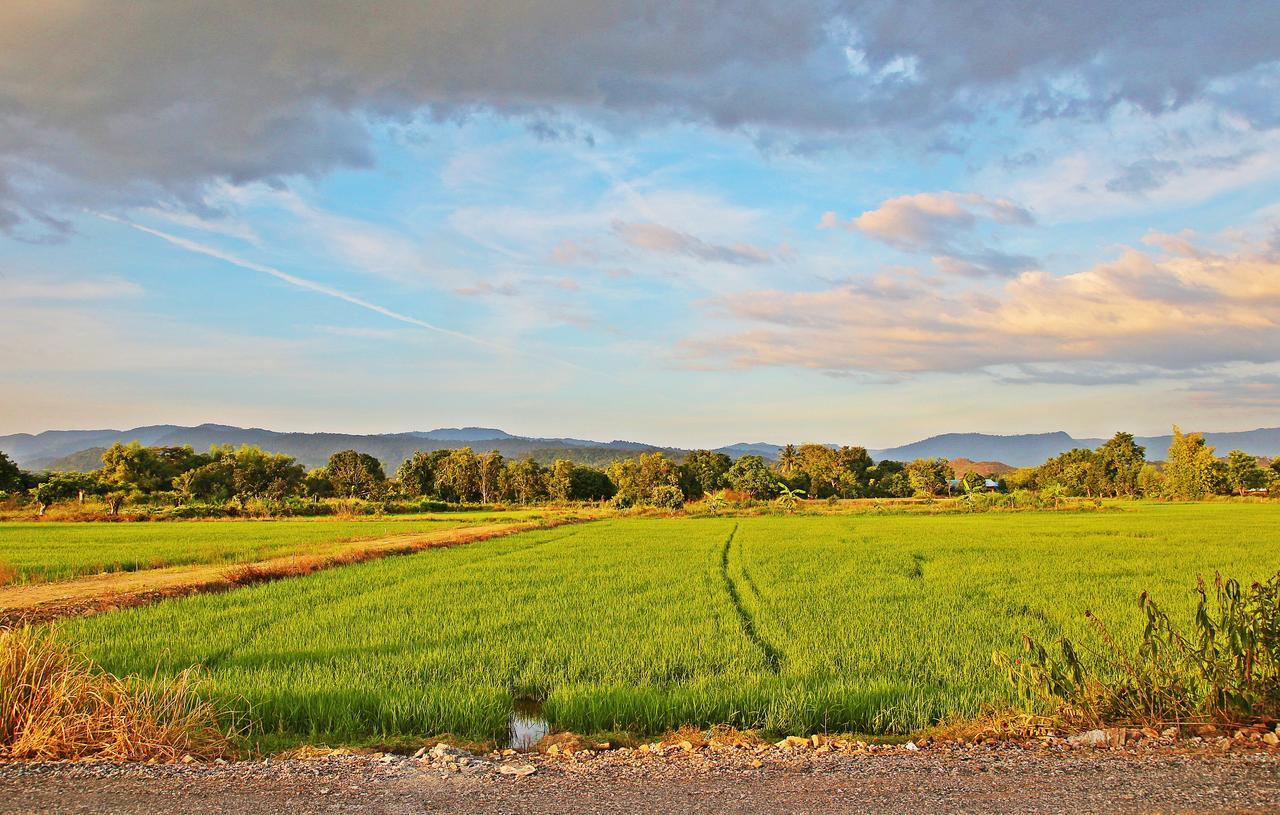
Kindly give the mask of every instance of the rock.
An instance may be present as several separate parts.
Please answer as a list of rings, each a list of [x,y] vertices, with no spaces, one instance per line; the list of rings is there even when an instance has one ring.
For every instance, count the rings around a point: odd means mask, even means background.
[[[1090,747],[1098,749],[1106,747],[1108,742],[1107,733],[1102,730],[1095,729],[1082,733],[1073,735],[1068,738],[1068,744],[1073,747]]]
[[[903,745],[903,749],[907,751],[918,751],[920,748],[913,741],[909,741]]]
[[[795,748],[806,747],[811,744],[810,739],[796,736],[788,736],[779,743],[779,747],[790,748]]]
[[[683,750],[687,752],[692,752],[694,748],[691,742],[687,740],[682,740],[676,746]]]
[[[428,748],[422,747],[413,754],[413,759],[418,760],[422,759],[428,755]]]
[[[1280,736],[1273,732],[1267,732],[1262,737],[1262,741],[1266,744],[1272,746],[1280,745]]]
[[[1179,731],[1177,727],[1172,727],[1172,726],[1165,729],[1161,732],[1161,736],[1165,738],[1177,738],[1179,735]]]
[[[436,745],[430,750],[429,755],[433,758],[438,759],[453,758],[468,755],[467,751],[461,749],[442,742]]]
[[[516,777],[522,777],[534,774],[537,768],[533,765],[527,764],[514,765],[510,764],[499,765],[498,772],[501,774]]]

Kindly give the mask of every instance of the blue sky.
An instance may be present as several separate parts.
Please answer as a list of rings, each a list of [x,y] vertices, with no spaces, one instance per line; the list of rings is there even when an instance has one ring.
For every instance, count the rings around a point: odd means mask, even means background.
[[[1093,27],[1085,4],[1047,8],[1028,22],[1014,3],[988,22],[919,2],[888,18],[878,5],[760,6],[758,17],[725,21],[716,7],[619,4],[610,16],[550,3],[533,23],[521,13],[404,7],[401,32],[350,21],[342,4],[318,5],[312,27],[297,27],[276,7],[246,6],[264,37],[231,20],[206,21],[200,42],[187,42],[197,12],[180,3],[140,20],[114,21],[105,5],[51,13],[18,2],[0,22],[12,60],[0,72],[0,407],[0,432],[209,421],[284,429],[383,432],[477,423],[526,434],[623,438],[691,446],[747,440],[817,440],[885,446],[944,431],[1164,432],[1171,422],[1215,431],[1280,424],[1280,59],[1275,11],[1246,4],[1233,15],[1175,5],[1157,32],[1139,12]],[[43,42],[103,43],[51,66]]]

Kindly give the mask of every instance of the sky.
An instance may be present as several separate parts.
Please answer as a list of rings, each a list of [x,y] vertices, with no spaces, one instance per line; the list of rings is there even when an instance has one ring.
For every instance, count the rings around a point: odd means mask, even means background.
[[[285,430],[373,433],[480,424],[526,435],[625,439],[684,446],[813,440],[884,447],[943,432],[1067,432],[1082,436],[1280,425],[1280,4],[1251,2],[754,2],[382,2],[131,4],[10,0],[0,11],[0,433],[211,422]]]

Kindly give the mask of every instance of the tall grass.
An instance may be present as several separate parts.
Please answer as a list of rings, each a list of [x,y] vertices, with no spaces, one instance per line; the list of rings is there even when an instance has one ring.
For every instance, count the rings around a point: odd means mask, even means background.
[[[0,757],[41,760],[95,758],[116,760],[173,759],[190,755],[201,759],[227,755],[232,747],[231,733],[223,729],[221,710],[196,694],[197,674],[191,669],[163,679],[122,680],[98,670],[85,658],[76,654],[48,632],[20,629],[0,632]]]
[[[1272,505],[1146,505],[1121,512],[664,519],[623,519],[535,532],[339,569],[219,595],[190,598],[67,624],[67,634],[118,675],[207,665],[217,698],[248,700],[261,733],[296,739],[353,740],[448,733],[479,739],[501,737],[514,698],[538,698],[553,726],[587,732],[657,733],[682,725],[724,724],[781,733],[844,731],[903,733],[1017,701],[1017,694],[991,662],[991,652],[1016,650],[1024,634],[1043,639],[1084,634],[1086,609],[1118,621],[1139,590],[1159,592],[1171,613],[1191,613],[1188,575],[1228,572],[1253,579],[1280,569]],[[1137,643],[1142,633],[1137,621],[1112,630],[1118,642]]]

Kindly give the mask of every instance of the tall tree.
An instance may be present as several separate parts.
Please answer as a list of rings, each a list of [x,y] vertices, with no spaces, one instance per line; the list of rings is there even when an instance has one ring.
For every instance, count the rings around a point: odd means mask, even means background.
[[[1232,450],[1228,455],[1226,476],[1228,485],[1233,492],[1240,495],[1244,495],[1250,490],[1264,488],[1267,483],[1267,472],[1259,466],[1256,457],[1239,450]]]
[[[739,458],[726,474],[726,481],[732,489],[758,499],[769,498],[777,494],[779,487],[778,480],[759,455],[747,455]]]
[[[686,457],[681,467],[682,472],[681,485],[685,495],[694,498],[710,493],[724,486],[724,476],[732,465],[730,457],[722,453],[704,449],[691,451]]]
[[[477,483],[482,503],[489,503],[496,499],[499,489],[499,485],[505,465],[503,456],[496,450],[492,450],[478,457],[477,467],[478,465]]]
[[[1178,426],[1174,424],[1172,441],[1163,471],[1165,494],[1169,497],[1182,500],[1198,500],[1210,492],[1216,477],[1215,470],[1214,448],[1206,444],[1202,434],[1198,433],[1183,434]]]
[[[438,463],[436,474],[437,490],[442,499],[466,503],[474,502],[480,499],[480,464],[479,459],[470,447],[463,447],[452,451]]]
[[[1107,491],[1112,495],[1118,497],[1130,497],[1138,494],[1138,477],[1145,463],[1145,447],[1137,444],[1132,433],[1118,432],[1096,451],[1105,473]]]
[[[420,451],[416,451],[400,465],[397,471],[397,478],[401,489],[407,494],[414,497],[425,497],[435,494],[436,488],[435,482],[437,465],[440,457],[431,453]]]
[[[953,476],[953,471],[948,461],[942,458],[917,459],[907,464],[905,470],[911,486],[916,495],[935,496],[943,494],[948,486],[948,482]]]
[[[523,504],[539,500],[547,496],[547,483],[544,469],[531,456],[520,460],[511,462],[505,466],[502,476],[504,493]]]
[[[381,462],[373,456],[353,450],[346,450],[331,454],[326,469],[336,495],[349,498],[370,498],[376,495],[386,480]]]
[[[26,488],[26,479],[23,472],[15,462],[4,452],[0,451],[0,492],[16,492]]]

